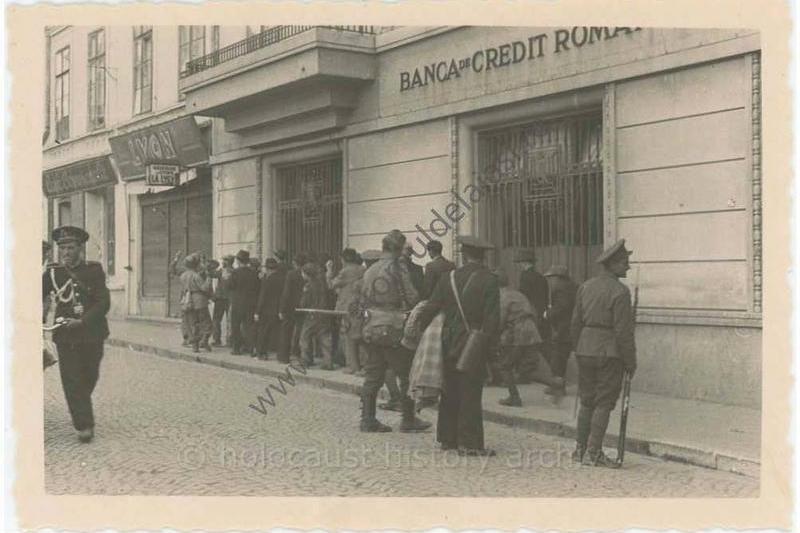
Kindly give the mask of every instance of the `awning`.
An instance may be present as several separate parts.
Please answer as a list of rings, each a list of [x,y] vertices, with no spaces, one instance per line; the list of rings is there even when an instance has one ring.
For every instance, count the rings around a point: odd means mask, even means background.
[[[117,182],[117,178],[108,155],[83,161],[57,168],[43,171],[43,190],[46,197],[50,198],[98,188],[103,186],[112,185]]]
[[[129,180],[145,178],[147,164],[169,164],[190,167],[207,163],[209,154],[201,132],[193,116],[186,116],[168,122],[110,138],[109,142],[111,146],[114,158],[122,180]]]

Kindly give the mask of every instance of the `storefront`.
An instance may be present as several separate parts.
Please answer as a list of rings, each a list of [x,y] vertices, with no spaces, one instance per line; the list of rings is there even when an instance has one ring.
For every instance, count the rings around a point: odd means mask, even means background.
[[[131,259],[130,264],[131,286],[136,288],[131,314],[153,317],[180,317],[180,286],[178,278],[169,266],[177,253],[183,256],[199,251],[213,258],[213,214],[211,170],[208,164],[208,134],[199,129],[195,118],[189,116],[125,133],[109,139],[121,178],[126,184],[131,220]]]
[[[593,275],[597,253],[622,236],[634,251],[629,284],[639,287],[638,342],[641,357],[635,387],[648,392],[751,406],[760,405],[761,347],[760,46],[758,33],[745,30],[614,28],[408,28],[348,41],[375,51],[319,67],[300,79],[289,58],[264,61],[270,50],[257,51],[259,64],[247,75],[222,64],[183,82],[188,105],[215,120],[213,165],[219,205],[215,226],[219,251],[245,246],[266,256],[278,247],[317,250],[339,245],[333,235],[313,233],[315,226],[335,233],[341,227],[341,245],[363,250],[380,247],[380,237],[393,227],[404,231],[421,257],[428,239],[442,240],[446,256],[454,257],[456,235],[479,234],[497,244],[491,265],[512,269],[510,251],[517,246],[534,247],[539,271],[563,263],[577,282]],[[341,160],[341,218],[324,219],[325,206],[336,205],[338,188],[325,188],[325,179],[308,177],[313,162]],[[322,50],[342,37],[319,31],[312,37],[297,35],[274,45],[276,59],[307,40]],[[241,96],[245,75],[283,81],[285,85]],[[340,68],[350,84],[343,89],[321,73]]]

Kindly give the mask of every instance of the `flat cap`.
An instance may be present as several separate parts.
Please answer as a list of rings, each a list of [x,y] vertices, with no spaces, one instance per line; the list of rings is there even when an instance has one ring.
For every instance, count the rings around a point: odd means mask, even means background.
[[[490,242],[473,236],[466,235],[462,236],[457,236],[457,243],[463,246],[475,248],[480,249],[493,249],[496,247]]]
[[[624,254],[631,255],[633,252],[626,249],[625,244],[625,239],[619,239],[618,241],[609,247],[600,254],[595,261],[595,262],[600,264],[608,262],[610,260],[615,258],[619,255]]]
[[[543,275],[546,277],[555,276],[568,277],[568,268],[563,265],[552,265]]]
[[[533,248],[514,248],[512,255],[512,262],[535,262],[535,254]]]
[[[382,257],[382,252],[378,250],[371,249],[365,251],[361,253],[361,258],[365,261],[376,261]]]
[[[81,228],[73,226],[65,225],[54,229],[52,232],[52,239],[58,244],[62,244],[68,242],[72,242],[85,243],[89,238],[89,234]]]

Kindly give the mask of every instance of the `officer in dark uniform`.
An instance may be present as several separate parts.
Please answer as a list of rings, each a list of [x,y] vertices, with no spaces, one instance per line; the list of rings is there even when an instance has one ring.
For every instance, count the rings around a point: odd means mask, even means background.
[[[103,344],[109,333],[106,315],[110,307],[110,297],[105,281],[105,274],[100,263],[83,261],[83,246],[90,236],[83,229],[71,226],[63,226],[53,230],[52,236],[58,247],[61,262],[50,264],[43,275],[42,285],[44,298],[55,293],[56,311],[56,321],[63,324],[53,332],[53,340],[57,347],[62,384],[72,421],[81,442],[89,442],[93,439],[95,422],[93,414],[91,395],[98,380],[100,363],[103,355]]]
[[[621,392],[624,371],[628,371],[632,376],[636,369],[636,349],[634,335],[634,324],[630,291],[619,279],[625,277],[629,268],[629,252],[625,247],[625,240],[621,239],[601,254],[595,261],[603,266],[603,272],[587,281],[578,289],[571,324],[571,333],[579,368],[579,388],[580,406],[577,425],[577,445],[572,459],[596,466],[617,467],[618,463],[606,457],[601,450],[610,415],[614,408]]]
[[[456,369],[456,364],[467,337],[467,333],[452,289],[449,275],[442,275],[420,319],[421,328],[425,328],[441,309],[446,315],[442,333],[442,346],[444,363],[443,376],[443,387],[439,410],[437,429],[437,439],[443,450],[456,449],[460,455],[496,455],[493,450],[485,448],[482,417],[482,392],[486,376],[486,362],[494,350],[490,347],[487,351],[485,361],[475,365],[475,370],[466,374]],[[470,328],[481,330],[490,336],[490,346],[495,347],[499,338],[499,291],[498,280],[483,263],[485,251],[494,247],[491,243],[469,236],[458,237],[464,264],[455,271],[455,281]]]

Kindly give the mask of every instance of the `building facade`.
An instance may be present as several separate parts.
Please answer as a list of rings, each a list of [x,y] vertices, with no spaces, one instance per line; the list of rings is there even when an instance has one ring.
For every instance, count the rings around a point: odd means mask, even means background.
[[[166,316],[171,314],[169,277],[164,275],[176,242],[186,242],[185,250],[208,248],[215,257],[244,248],[263,258],[278,250],[338,253],[342,247],[378,248],[381,236],[392,227],[404,230],[424,263],[424,242],[439,238],[452,258],[457,234],[478,234],[498,244],[490,263],[512,269],[511,252],[517,246],[534,247],[540,271],[555,263],[566,264],[576,282],[594,274],[593,260],[603,247],[623,236],[635,253],[627,282],[638,289],[637,340],[641,356],[634,387],[652,393],[758,407],[761,395],[761,279],[760,46],[758,33],[742,30],[617,28],[379,27],[262,26],[246,28],[205,28],[215,36],[213,48],[207,39],[176,68],[181,42],[199,42],[199,32],[155,27],[154,46],[174,47],[173,60],[156,53],[164,71],[154,90],[170,93],[171,116],[142,122],[118,110],[113,133],[82,136],[87,158],[109,155],[118,180],[115,196],[116,269],[113,277],[125,295],[120,309],[129,315]],[[187,130],[176,158],[133,149],[125,135],[180,117],[193,117],[201,136]],[[146,194],[145,168],[158,162],[182,167],[186,184]],[[130,87],[133,36],[129,27],[121,35],[120,87]],[[61,147],[45,144],[46,169],[63,167],[53,157]],[[178,236],[172,216],[192,227],[193,235]],[[54,44],[51,93],[56,94],[58,70]],[[51,200],[51,218],[58,219],[61,200]],[[208,157],[192,148],[200,138]]]

